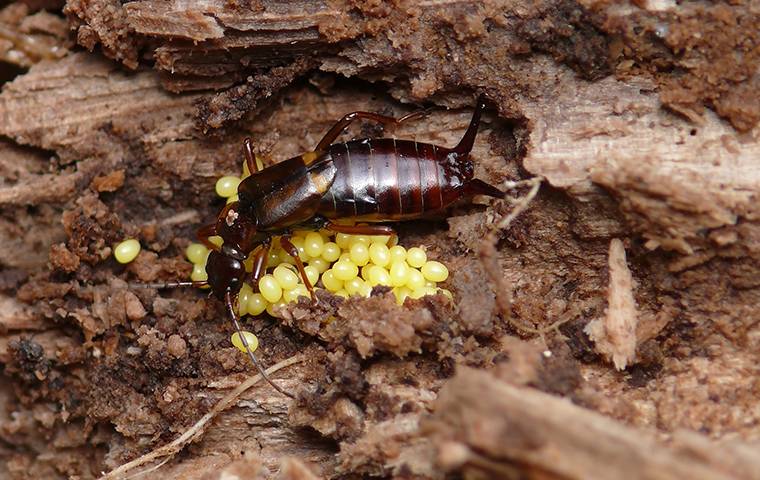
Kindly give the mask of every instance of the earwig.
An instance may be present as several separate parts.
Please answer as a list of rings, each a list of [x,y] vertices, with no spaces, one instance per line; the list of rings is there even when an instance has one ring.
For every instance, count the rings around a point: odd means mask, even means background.
[[[281,246],[293,259],[312,300],[317,302],[313,287],[289,235],[295,229],[326,229],[338,233],[365,235],[396,235],[391,227],[379,223],[414,220],[442,212],[461,198],[478,194],[502,199],[504,192],[474,177],[474,166],[469,157],[478,129],[485,99],[481,94],[468,127],[459,144],[452,148],[392,138],[362,139],[333,143],[354,120],[363,119],[387,125],[397,125],[420,116],[420,111],[398,118],[360,111],[347,114],[326,133],[314,150],[258,170],[251,139],[244,139],[245,162],[251,174],[238,185],[238,201],[227,204],[220,212],[215,222],[198,229],[198,238],[210,251],[206,265],[208,280],[204,282],[178,282],[150,285],[160,289],[178,286],[209,286],[212,295],[224,302],[232,323],[255,367],[273,388],[292,399],[292,394],[281,389],[267,375],[243,336],[234,306],[239,292],[246,280],[256,289],[266,269],[266,262],[273,238],[277,236]],[[346,225],[335,223],[338,219],[349,219],[371,225]],[[248,274],[243,263],[252,253],[253,271]],[[209,237],[217,235],[224,239],[221,247],[211,242]]]

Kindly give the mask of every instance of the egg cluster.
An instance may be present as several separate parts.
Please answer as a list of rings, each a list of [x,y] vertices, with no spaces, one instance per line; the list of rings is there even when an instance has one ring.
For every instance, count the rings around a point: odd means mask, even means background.
[[[383,285],[391,287],[398,304],[403,304],[406,298],[418,299],[424,296],[441,293],[452,299],[451,292],[436,286],[448,278],[448,269],[442,263],[428,259],[424,248],[418,247],[406,248],[395,244],[396,236],[371,236],[336,233],[326,230],[314,231],[295,231],[290,238],[291,243],[297,248],[309,282],[317,289],[322,288],[341,297],[360,296],[369,297],[374,286]],[[266,272],[259,281],[257,293],[247,282],[243,285],[238,298],[240,315],[259,315],[265,311],[274,317],[274,307],[297,301],[300,296],[309,297],[309,293],[295,266],[295,259],[280,247],[279,239],[275,237],[268,255]],[[193,243],[187,247],[186,256],[195,265],[190,278],[194,281],[207,281],[205,266],[209,251],[203,244]],[[224,176],[217,181],[215,192],[229,202],[237,200],[237,189],[239,182],[249,174],[245,167],[243,177]],[[252,272],[253,252],[244,263],[247,271]],[[211,237],[210,241],[218,246],[222,244],[221,237]]]
[[[294,233],[290,240],[298,250],[309,282],[318,289],[322,288],[345,298],[356,295],[369,297],[373,286],[382,285],[391,287],[399,305],[407,298],[417,299],[427,295],[442,293],[451,299],[451,293],[447,290],[437,287],[437,283],[447,280],[449,270],[440,262],[428,260],[424,248],[416,247],[407,249],[398,245],[388,247],[389,237],[336,234],[326,231],[302,231]],[[258,292],[254,293],[250,285],[245,282],[238,296],[240,315],[259,315],[265,311],[274,316],[274,307],[296,301],[300,296],[309,297],[309,293],[298,272],[293,258],[281,248],[276,238],[267,260],[267,271],[258,282]],[[207,281],[205,266],[209,251],[203,244],[193,243],[187,247],[186,256],[194,265],[190,278],[194,281]],[[252,255],[244,263],[247,271],[252,272]]]

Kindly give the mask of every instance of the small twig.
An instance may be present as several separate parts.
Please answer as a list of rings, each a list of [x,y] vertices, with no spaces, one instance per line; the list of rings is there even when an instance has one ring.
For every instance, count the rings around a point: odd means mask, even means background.
[[[143,470],[137,472],[125,478],[124,480],[130,480],[141,477],[157,470],[170,461],[174,456],[168,456],[160,462],[150,467]]]
[[[100,480],[115,480],[123,477],[129,471],[153,461],[166,457],[158,466],[152,467],[129,478],[153,471],[165,463],[182,450],[185,446],[201,436],[211,420],[234,403],[242,393],[264,378],[260,373],[249,378],[240,384],[223,398],[207,413],[196,423],[173,441],[146,454],[120,466],[108,473],[100,477]],[[302,361],[303,355],[296,355],[274,365],[265,371],[269,376],[282,369]]]
[[[516,182],[506,182],[506,189],[512,189],[524,186],[531,186],[527,194],[521,197],[505,199],[514,206],[510,213],[503,217],[482,241],[479,252],[480,260],[486,274],[494,286],[497,306],[504,319],[515,328],[526,333],[543,336],[545,332],[553,328],[553,326],[537,329],[514,319],[511,314],[512,306],[512,291],[511,286],[504,276],[498,263],[496,245],[498,240],[497,233],[507,228],[529,205],[537,194],[543,179],[539,176],[527,180]]]

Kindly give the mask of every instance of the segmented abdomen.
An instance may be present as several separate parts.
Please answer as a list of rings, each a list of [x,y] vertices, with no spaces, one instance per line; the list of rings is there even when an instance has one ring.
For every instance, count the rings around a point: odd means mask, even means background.
[[[443,209],[459,198],[458,192],[466,182],[472,178],[472,165],[468,158],[459,158],[447,149],[430,144],[385,138],[357,140],[331,145],[328,152],[337,170],[334,182],[320,202],[319,213],[328,218],[353,218],[366,221],[384,221],[417,218]]]

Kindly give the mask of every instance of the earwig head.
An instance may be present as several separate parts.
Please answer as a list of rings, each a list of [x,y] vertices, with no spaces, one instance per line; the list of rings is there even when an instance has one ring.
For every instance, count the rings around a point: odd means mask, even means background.
[[[208,277],[208,283],[211,288],[213,295],[220,299],[224,299],[225,294],[228,292],[235,295],[239,292],[242,286],[246,272],[243,262],[246,256],[230,245],[225,244],[221,247],[221,251],[211,251],[207,259],[206,270]]]

